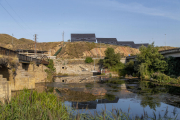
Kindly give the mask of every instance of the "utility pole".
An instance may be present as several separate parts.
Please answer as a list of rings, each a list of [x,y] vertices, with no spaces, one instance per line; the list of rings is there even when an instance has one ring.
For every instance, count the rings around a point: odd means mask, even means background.
[[[37,54],[36,48],[36,44],[37,34],[35,34],[35,48],[34,53],[35,51],[35,58],[36,56],[36,52]]]
[[[62,40],[64,43],[64,32],[63,30],[62,36]]]
[[[100,60],[101,58],[101,40],[100,42]]]

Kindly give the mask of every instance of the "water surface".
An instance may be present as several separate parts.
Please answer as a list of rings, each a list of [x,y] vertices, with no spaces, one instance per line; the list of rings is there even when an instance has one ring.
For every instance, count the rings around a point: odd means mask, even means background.
[[[153,117],[155,113],[158,119],[158,115],[174,118],[177,116],[177,119],[180,119],[180,97],[176,91],[180,90],[179,88],[163,86],[157,86],[148,81],[132,80],[125,80],[127,79],[122,80],[118,78],[113,78],[111,79],[120,81],[119,84],[115,84],[108,82],[104,82],[109,78],[102,78],[87,76],[78,76],[74,77],[62,77],[55,80],[56,81],[47,85],[48,87],[53,89],[57,96],[64,99],[66,105],[78,110],[81,113],[90,113],[88,112],[94,113],[94,111],[100,112],[105,109],[108,111],[112,111],[112,109],[118,109],[124,112],[130,113],[130,116],[134,116],[136,115],[140,116],[145,113],[146,113],[151,117]],[[82,82],[79,83],[71,83],[72,81],[78,79]],[[91,83],[85,83],[90,79]]]

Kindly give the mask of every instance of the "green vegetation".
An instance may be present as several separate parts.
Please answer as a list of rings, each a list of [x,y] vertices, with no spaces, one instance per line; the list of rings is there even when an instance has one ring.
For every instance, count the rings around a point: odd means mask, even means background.
[[[145,75],[149,75],[155,72],[164,72],[166,69],[167,64],[165,60],[164,59],[163,55],[161,55],[158,51],[158,47],[156,47],[155,48],[154,43],[151,44],[147,46],[149,47],[142,46],[141,48],[140,46],[140,51],[141,53],[137,55],[137,58],[136,69],[141,75],[142,76],[144,77]]]
[[[53,60],[51,59],[50,58],[49,63],[47,66],[49,68],[44,71],[47,72],[48,76],[47,74],[47,79],[48,81],[52,81],[53,79],[53,75],[55,75],[56,69],[54,66]]]
[[[166,61],[168,65],[166,70],[165,73],[166,74],[170,76],[174,75],[175,76],[180,76],[180,71],[179,73],[180,69],[180,63],[179,65],[180,58],[170,57],[166,58],[165,57],[165,61]]]
[[[118,52],[116,55],[113,48],[107,48],[107,50],[105,52],[105,57],[103,61],[103,64],[105,68],[111,68],[115,66],[120,63],[120,55]]]
[[[92,63],[93,61],[92,57],[86,57],[85,62],[86,63]]]
[[[53,55],[56,56],[59,54],[62,49],[62,47]]]
[[[69,115],[65,106],[54,94],[48,93],[38,93],[35,91],[23,90],[19,95],[13,98],[12,99],[9,103],[1,104],[0,105],[0,118],[1,120],[10,119],[23,120],[27,119],[29,120],[36,119],[40,119],[47,120],[60,118],[66,120],[64,119],[69,119]]]

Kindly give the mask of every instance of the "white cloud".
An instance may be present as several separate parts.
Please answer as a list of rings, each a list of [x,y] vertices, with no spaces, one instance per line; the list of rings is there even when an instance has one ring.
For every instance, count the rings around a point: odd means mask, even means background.
[[[121,3],[115,0],[90,0],[92,1],[88,1],[91,3],[102,7],[106,7],[113,10],[127,11],[130,12],[144,14],[154,16],[158,16],[170,18],[171,19],[180,20],[180,14],[178,13],[179,11],[173,13],[166,10],[162,10],[158,8],[152,8],[141,5],[143,4],[135,3],[131,3],[127,4]]]

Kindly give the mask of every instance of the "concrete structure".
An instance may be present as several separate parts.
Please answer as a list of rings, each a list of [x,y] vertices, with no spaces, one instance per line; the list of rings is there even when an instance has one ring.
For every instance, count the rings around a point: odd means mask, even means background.
[[[180,57],[180,48],[177,48],[168,50],[158,51],[165,57],[171,57],[169,56],[176,57]]]
[[[117,45],[117,39],[115,38],[97,38],[97,43],[101,43],[108,44]]]
[[[180,48],[174,48],[176,49],[172,49],[160,51],[158,52],[160,53],[165,57],[171,57],[169,56],[176,57],[180,57]],[[138,56],[134,55],[136,56],[127,56],[126,59],[125,63],[129,62],[131,60],[136,61],[136,57]]]
[[[11,98],[11,87],[8,85],[10,85],[6,78],[3,78],[3,75],[0,75],[0,102],[4,103],[5,101],[9,101]]]
[[[81,41],[90,42],[94,42],[95,43],[96,42],[96,38],[95,34],[71,34],[71,42]]]
[[[14,52],[17,52],[19,54],[28,56],[34,58],[40,59],[44,58],[45,60],[45,58],[50,59],[56,59],[56,56],[51,56],[50,52],[46,51],[42,51],[38,50],[37,51],[33,50],[28,50],[18,49]]]

